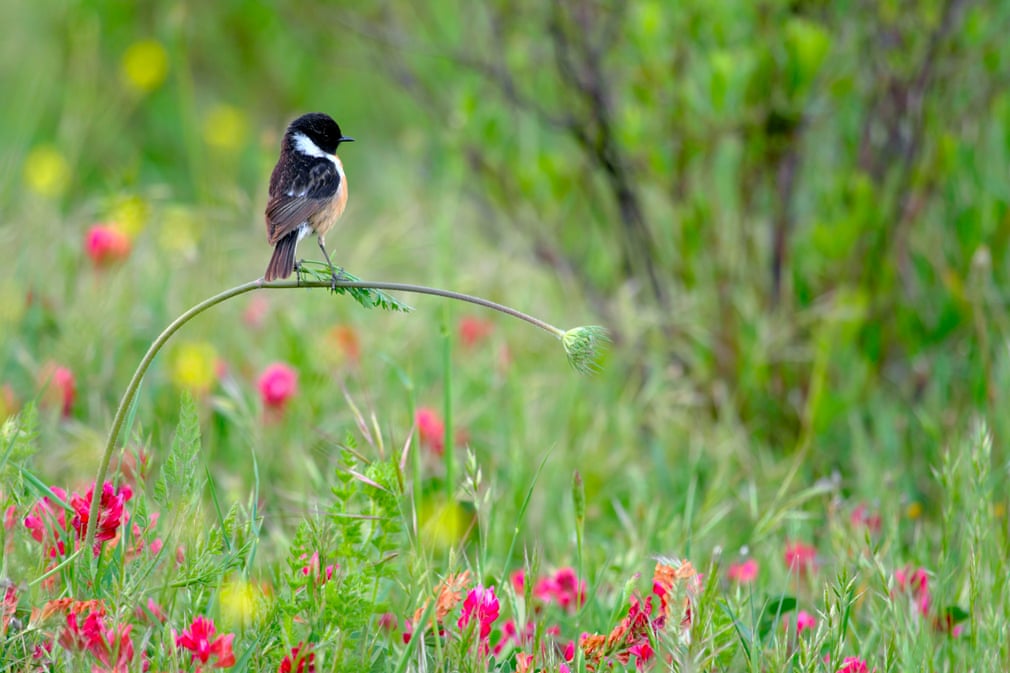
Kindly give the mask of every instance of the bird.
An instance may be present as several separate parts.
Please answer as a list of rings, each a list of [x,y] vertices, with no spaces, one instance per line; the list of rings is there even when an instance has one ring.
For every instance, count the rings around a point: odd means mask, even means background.
[[[348,200],[348,186],[342,163],[336,152],[340,143],[353,142],[353,138],[344,136],[337,122],[327,114],[315,112],[302,115],[289,124],[282,140],[279,158],[271,174],[265,217],[268,242],[275,247],[264,276],[264,281],[287,278],[295,268],[295,255],[297,243],[312,232],[316,233],[319,246],[329,266],[333,287],[339,279],[325,245],[325,235],[342,215]]]

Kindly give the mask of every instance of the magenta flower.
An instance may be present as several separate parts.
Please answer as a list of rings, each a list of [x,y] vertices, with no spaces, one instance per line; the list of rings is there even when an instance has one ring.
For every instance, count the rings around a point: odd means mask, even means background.
[[[470,590],[464,600],[461,615],[456,626],[462,630],[466,628],[472,620],[476,620],[479,628],[479,640],[481,652],[487,653],[489,647],[488,642],[493,623],[498,618],[500,610],[499,601],[494,592],[494,587],[484,588],[481,584]]]
[[[273,363],[264,370],[258,379],[258,388],[264,407],[275,410],[283,410],[289,399],[297,393],[298,375],[295,369],[284,363]]]
[[[85,250],[95,267],[101,268],[122,260],[129,256],[131,245],[130,238],[126,234],[111,226],[102,224],[98,224],[91,227],[86,234],[85,241]]]
[[[758,572],[758,562],[754,559],[749,559],[741,563],[731,563],[728,570],[727,575],[730,580],[739,584],[749,584],[757,578]]]
[[[914,602],[917,610],[922,616],[928,616],[931,604],[931,598],[928,573],[925,568],[920,567],[913,570],[908,565],[906,568],[895,571],[894,575],[899,591],[908,593]]]
[[[556,602],[564,609],[574,612],[577,608],[585,604],[586,596],[586,585],[584,581],[579,581],[574,570],[569,567],[564,567],[555,572],[553,576],[543,578],[534,586],[533,595],[545,603]]]
[[[232,648],[233,634],[229,634],[212,638],[216,630],[213,621],[203,616],[197,616],[186,630],[180,635],[175,637],[176,646],[191,651],[191,661],[199,660],[202,664],[206,664],[212,657],[218,660],[213,664],[219,668],[225,668],[233,666],[236,661]]]
[[[867,663],[863,659],[856,657],[846,657],[843,661],[843,665],[835,673],[868,673],[868,668]]]
[[[642,639],[633,645],[628,649],[628,653],[636,657],[636,671],[643,671],[645,666],[654,656],[654,651],[648,639]]]
[[[816,628],[816,618],[808,612],[802,610],[797,613],[796,624],[797,634],[801,634],[804,630]]]

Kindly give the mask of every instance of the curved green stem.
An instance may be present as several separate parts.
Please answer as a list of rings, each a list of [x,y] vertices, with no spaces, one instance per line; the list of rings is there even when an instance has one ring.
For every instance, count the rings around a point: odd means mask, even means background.
[[[96,477],[85,537],[84,550],[93,548],[101,500],[101,495],[111,458],[124,422],[145,374],[155,357],[165,344],[182,326],[201,313],[214,306],[234,297],[256,289],[283,289],[317,287],[331,287],[331,281],[281,281],[267,282],[259,279],[232,288],[207,299],[194,306],[176,318],[153,342],[137,367],[117,408]],[[463,293],[404,283],[357,281],[339,281],[334,285],[338,288],[366,288],[432,295],[472,303],[515,317],[550,333],[560,339],[564,339],[566,332],[546,322],[507,306]]]

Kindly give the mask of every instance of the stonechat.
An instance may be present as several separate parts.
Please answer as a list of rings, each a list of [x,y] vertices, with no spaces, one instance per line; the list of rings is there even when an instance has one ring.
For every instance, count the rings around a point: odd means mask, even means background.
[[[317,234],[318,243],[329,266],[334,283],[338,278],[325,245],[324,236],[342,215],[348,199],[347,181],[341,161],[335,153],[342,142],[352,142],[353,138],[344,136],[338,124],[326,113],[309,113],[298,118],[289,125],[282,140],[280,156],[270,178],[269,197],[265,213],[268,242],[275,247],[264,276],[265,281],[287,278],[295,268],[295,255],[297,243],[313,231]]]

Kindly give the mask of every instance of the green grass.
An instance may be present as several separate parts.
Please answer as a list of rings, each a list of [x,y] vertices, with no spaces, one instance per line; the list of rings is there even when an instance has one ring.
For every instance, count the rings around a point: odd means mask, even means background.
[[[237,2],[204,7],[3,6],[0,20],[21,27],[0,49],[0,75],[16,93],[0,113],[0,243],[10,271],[0,276],[0,598],[0,670],[197,670],[177,640],[202,615],[215,621],[208,667],[233,650],[229,670],[275,671],[299,644],[319,671],[625,670],[651,648],[648,671],[838,671],[849,656],[878,671],[1000,671],[1008,666],[1007,422],[1006,203],[1006,95],[994,96],[978,129],[944,123],[952,110],[936,106],[919,179],[936,187],[910,228],[907,268],[883,254],[871,274],[855,262],[876,250],[887,188],[846,167],[832,147],[855,153],[850,121],[861,111],[855,75],[826,79],[825,114],[811,120],[810,166],[800,193],[788,297],[773,308],[764,293],[770,192],[753,184],[762,150],[714,112],[688,108],[684,136],[699,158],[684,169],[683,199],[664,201],[670,158],[649,142],[635,159],[651,214],[672,233],[658,253],[676,259],[670,282],[677,300],[668,316],[619,270],[606,208],[583,196],[593,184],[569,146],[527,118],[513,120],[452,62],[423,63],[454,113],[435,122],[382,65],[366,30],[382,3],[354,12],[309,7],[295,17]],[[574,372],[554,336],[486,309],[434,297],[391,293],[415,309],[407,314],[367,308],[323,288],[257,289],[214,306],[180,328],[147,371],[114,449],[109,482],[132,493],[96,555],[81,545],[83,497],[92,486],[119,401],[151,341],[190,306],[261,275],[269,255],[262,220],[266,182],[285,121],[309,108],[331,111],[357,143],[341,150],[353,196],[329,243],[337,262],[362,279],[435,285],[503,303],[562,327],[602,323],[617,337],[592,375]],[[126,50],[146,38],[163,46],[169,69],[149,90],[138,90],[120,74]],[[129,255],[100,267],[85,254],[85,232],[109,222],[129,235]],[[515,184],[489,185],[461,156],[475,138],[506,166],[525,156]],[[684,97],[708,96],[698,80],[736,48],[709,62],[705,36],[688,31]],[[282,408],[266,407],[257,380],[271,362],[297,371],[297,390]],[[463,626],[464,601],[477,586],[493,587],[499,610],[485,648],[477,613]],[[529,224],[583,262],[586,284],[536,253]],[[986,23],[973,13],[963,26],[965,50],[976,40],[991,69],[1006,55],[986,50]],[[77,390],[64,414],[58,365],[72,373]],[[789,567],[785,550],[799,542],[813,551],[808,565]],[[645,30],[657,8],[644,1],[630,15]],[[746,28],[751,15],[690,23]],[[653,573],[684,572],[657,595]],[[646,111],[668,109],[653,91],[637,102]],[[438,4],[448,34],[460,28],[452,8]],[[417,410],[432,412],[444,426],[416,427]],[[754,580],[732,579],[746,560],[757,562]],[[571,568],[585,594],[556,585]],[[632,625],[625,618],[648,600],[652,612]],[[653,128],[628,125],[626,143]],[[509,620],[523,637],[503,645]],[[354,40],[333,39],[334,18]],[[815,623],[797,635],[800,611]]]

